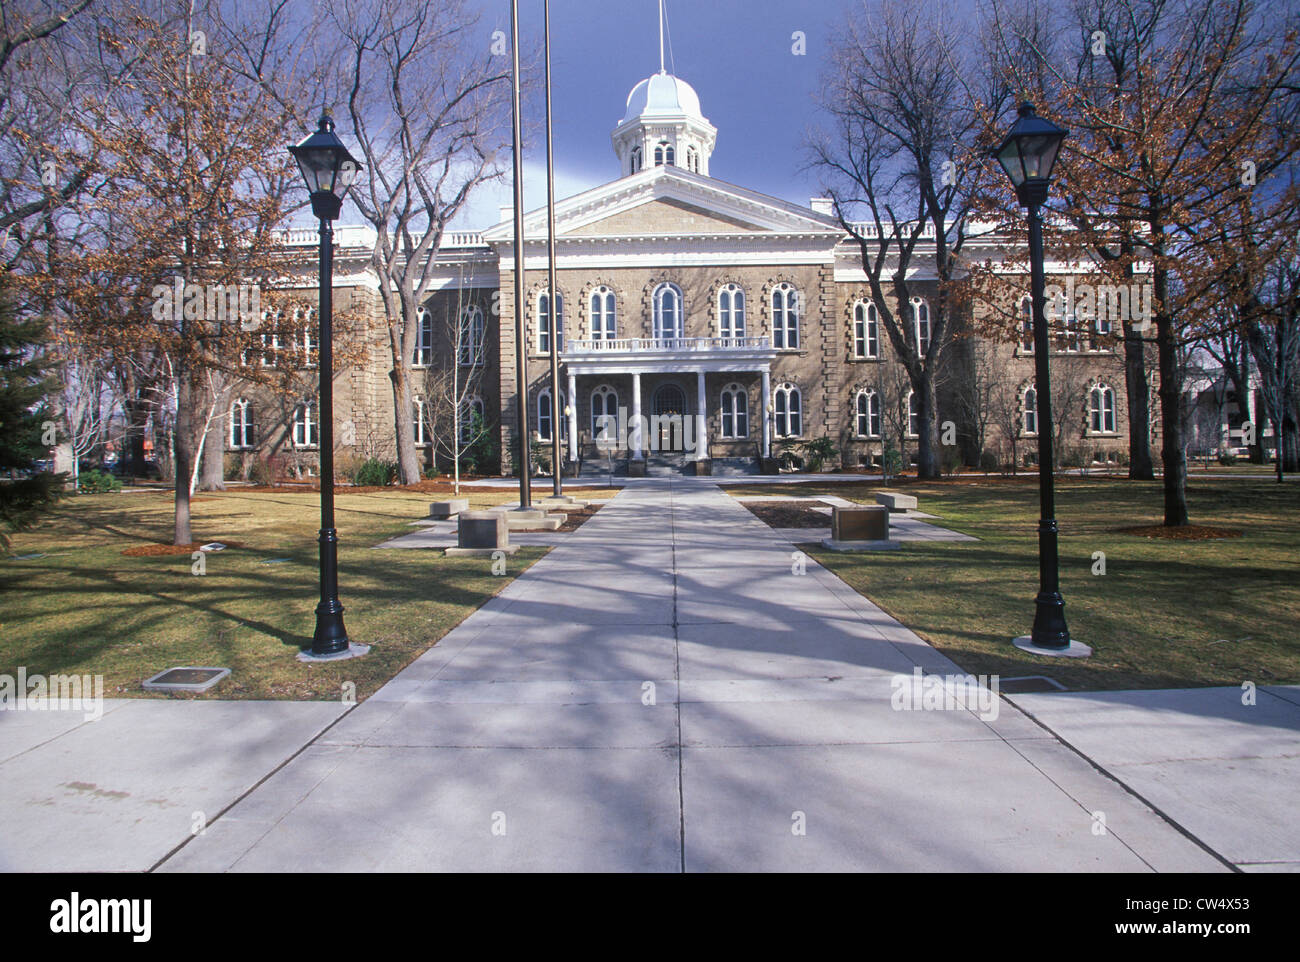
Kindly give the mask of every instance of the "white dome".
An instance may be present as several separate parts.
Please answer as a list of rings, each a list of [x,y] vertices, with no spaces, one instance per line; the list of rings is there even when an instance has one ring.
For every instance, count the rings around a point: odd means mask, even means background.
[[[622,122],[627,122],[641,116],[679,116],[684,114],[692,118],[703,119],[698,96],[693,88],[683,80],[666,73],[659,73],[639,82],[628,95],[626,110]]]

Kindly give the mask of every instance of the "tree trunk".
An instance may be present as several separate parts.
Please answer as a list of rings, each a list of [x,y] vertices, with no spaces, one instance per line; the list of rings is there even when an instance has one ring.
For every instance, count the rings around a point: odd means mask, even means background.
[[[934,479],[940,477],[936,440],[936,422],[934,380],[931,372],[923,369],[919,378],[913,384],[913,389],[918,396],[918,417],[919,423],[918,440],[918,479]]]
[[[1150,438],[1150,420],[1149,397],[1145,366],[1145,344],[1140,334],[1132,330],[1131,324],[1124,322],[1125,378],[1127,400],[1129,439],[1129,466],[1128,477],[1132,480],[1154,480],[1154,474]]]
[[[205,491],[225,491],[224,477],[225,415],[217,414],[209,423],[207,432],[203,441],[198,489]]]
[[[399,479],[401,484],[416,484],[421,478],[419,464],[414,441],[412,409],[413,405],[409,383],[401,364],[396,364],[390,371],[390,379],[392,383],[395,408],[395,426]]]
[[[187,545],[193,543],[190,509],[190,485],[193,466],[194,429],[193,404],[195,394],[187,371],[177,371],[177,410],[173,439],[174,461],[174,526],[173,545]]]
[[[1163,486],[1164,496],[1164,525],[1173,527],[1187,525],[1189,521],[1186,497],[1186,464],[1183,439],[1183,425],[1179,416],[1182,386],[1172,319],[1162,309],[1156,316],[1157,338],[1160,379],[1159,393],[1161,404]],[[1163,304],[1165,300],[1157,294],[1157,302]]]

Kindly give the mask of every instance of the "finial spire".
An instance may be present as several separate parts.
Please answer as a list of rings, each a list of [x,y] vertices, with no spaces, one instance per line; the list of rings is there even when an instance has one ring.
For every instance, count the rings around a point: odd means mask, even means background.
[[[660,74],[665,73],[664,49],[664,7],[663,0],[659,0],[659,41],[660,63]]]

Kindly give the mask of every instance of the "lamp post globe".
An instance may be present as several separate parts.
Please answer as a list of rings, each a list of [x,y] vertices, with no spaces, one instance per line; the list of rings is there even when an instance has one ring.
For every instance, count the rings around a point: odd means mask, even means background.
[[[1072,647],[1064,612],[1064,602],[1059,587],[1058,525],[1055,516],[1049,352],[1049,335],[1045,310],[1045,273],[1040,206],[1046,201],[1057,157],[1068,132],[1035,114],[1032,104],[1024,103],[1019,109],[1016,122],[993,154],[1014,187],[1020,205],[1028,209],[1032,318],[1035,349],[1035,392],[1037,415],[1040,498],[1039,545],[1040,590],[1037,596],[1033,628],[1025,649],[1060,655]]]
[[[314,658],[335,658],[364,653],[364,647],[351,645],[343,620],[344,609],[338,598],[337,534],[334,523],[332,297],[333,221],[340,215],[343,199],[361,167],[334,132],[334,121],[326,112],[320,119],[317,131],[289,150],[298,164],[310,196],[313,212],[319,221],[319,300],[320,340],[318,366],[319,376],[319,449],[321,496],[321,523],[319,535],[320,601],[316,609],[316,623],[310,655]]]

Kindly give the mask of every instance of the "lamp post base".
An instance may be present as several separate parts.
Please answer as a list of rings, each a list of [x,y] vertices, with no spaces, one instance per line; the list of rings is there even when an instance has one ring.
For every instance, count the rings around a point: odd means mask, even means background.
[[[1013,639],[1013,643],[1017,648],[1032,654],[1050,657],[1083,658],[1091,656],[1093,652],[1091,647],[1075,640],[1069,640],[1065,647],[1057,648],[1046,648],[1035,645],[1031,636],[1025,635]]]
[[[1058,591],[1040,591],[1035,600],[1036,609],[1031,635],[1035,646],[1042,649],[1065,648],[1070,644],[1069,630],[1064,617],[1064,599]],[[1053,537],[1050,548],[1053,557],[1055,553],[1054,548],[1055,521],[1043,523],[1050,523]]]
[[[336,655],[349,651],[350,643],[343,620],[344,608],[336,597],[319,602],[316,608],[316,626],[310,653],[317,658]]]

